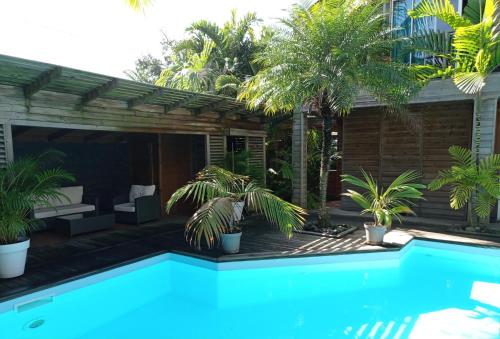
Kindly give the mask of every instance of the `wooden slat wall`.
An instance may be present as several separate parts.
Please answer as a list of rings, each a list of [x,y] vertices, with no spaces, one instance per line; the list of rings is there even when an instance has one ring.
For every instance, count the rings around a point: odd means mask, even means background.
[[[6,165],[7,161],[7,155],[6,132],[6,125],[1,123],[0,124],[0,167],[2,167]]]
[[[249,136],[247,139],[247,148],[251,155],[250,162],[251,165],[262,168],[263,174],[265,171],[265,138],[260,137]],[[265,174],[263,177],[265,178]]]
[[[436,177],[439,170],[449,167],[451,163],[447,151],[450,145],[458,145],[470,147],[472,125],[473,103],[468,101],[443,104],[417,105],[411,106],[409,115],[411,119],[407,122],[398,121],[393,118],[386,118],[380,109],[366,109],[353,112],[344,122],[343,148],[343,173],[358,175],[360,167],[369,172],[382,183],[386,185],[402,172],[409,169],[418,170],[422,175],[422,183],[427,184]],[[465,210],[452,210],[449,206],[449,192],[445,189],[436,192],[424,191],[426,200],[419,203],[415,210],[419,216],[426,217],[465,219]],[[350,199],[342,197],[342,208],[354,210],[358,208]],[[344,186],[343,191],[349,188]]]
[[[379,157],[380,139],[381,117],[378,111],[371,109],[366,109],[361,111],[357,111],[351,114],[348,118],[344,120],[342,145],[344,154],[342,166],[342,173],[359,176],[361,168],[370,173],[375,177],[379,177],[379,169],[380,161]],[[342,209],[357,210],[357,206],[349,199],[342,197]],[[344,184],[341,192],[345,192],[347,188]]]
[[[226,152],[226,136],[222,135],[210,135],[209,138],[209,158],[208,156],[209,161],[208,165],[216,165],[220,166],[223,165]]]

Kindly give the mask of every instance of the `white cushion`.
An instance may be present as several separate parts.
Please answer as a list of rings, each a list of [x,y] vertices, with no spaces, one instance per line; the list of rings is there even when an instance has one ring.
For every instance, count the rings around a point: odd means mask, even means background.
[[[75,204],[81,204],[83,196],[83,186],[72,186],[68,187],[62,187],[55,190],[62,194],[56,198],[51,198],[47,199],[45,203],[37,204],[35,208],[39,208],[56,207]]]
[[[135,211],[135,203],[131,202],[129,202],[127,203],[119,204],[114,206],[114,210],[116,211],[125,212],[130,212],[134,213]]]
[[[129,194],[129,202],[134,203],[137,198],[144,196],[151,196],[154,194],[155,190],[155,185],[150,185],[146,186],[142,185],[132,185]]]
[[[244,202],[238,201],[240,202],[237,202],[233,203],[233,206],[234,210],[232,219],[233,223],[236,222],[240,222],[242,217],[242,213],[244,208]]]
[[[73,204],[71,205],[52,207],[39,208],[34,210],[34,218],[39,219],[53,217],[72,214],[88,212],[95,211],[95,206],[86,204]]]

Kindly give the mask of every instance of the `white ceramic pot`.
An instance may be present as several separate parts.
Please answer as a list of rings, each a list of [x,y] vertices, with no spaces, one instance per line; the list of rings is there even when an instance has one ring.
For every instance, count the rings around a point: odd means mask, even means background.
[[[373,222],[369,222],[371,223],[364,223],[364,226],[366,234],[366,243],[372,245],[379,245],[383,243],[383,239],[387,229],[385,226],[375,226]]]
[[[240,222],[242,218],[242,215],[244,207],[244,203],[243,201],[240,201],[232,203],[234,211],[233,214],[232,219],[232,223],[234,224]]]
[[[28,248],[30,247],[30,239],[26,238],[22,238],[20,242],[15,243],[6,245],[0,245],[0,278],[13,278],[24,274]]]
[[[240,244],[240,243],[242,232],[237,233],[223,234],[221,236],[223,250],[225,253],[234,254],[239,252]]]

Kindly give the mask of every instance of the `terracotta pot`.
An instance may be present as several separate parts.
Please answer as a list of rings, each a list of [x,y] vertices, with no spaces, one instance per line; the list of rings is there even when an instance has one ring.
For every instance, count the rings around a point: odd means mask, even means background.
[[[364,226],[366,234],[366,243],[372,245],[379,245],[383,243],[383,239],[387,229],[385,226],[376,225],[372,222],[368,223],[364,223]]]
[[[0,245],[0,278],[13,278],[24,274],[25,267],[28,249],[30,245],[30,239],[26,238],[22,238],[19,242],[11,244],[4,245]]]

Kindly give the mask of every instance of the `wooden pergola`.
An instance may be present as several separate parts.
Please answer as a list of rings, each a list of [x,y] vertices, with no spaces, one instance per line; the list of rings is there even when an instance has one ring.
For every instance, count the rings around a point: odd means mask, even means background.
[[[193,135],[204,136],[204,148],[206,165],[223,163],[227,152],[228,137],[237,137],[244,142],[251,155],[250,162],[265,170],[265,131],[264,112],[247,110],[244,103],[229,97],[167,88],[56,65],[4,55],[0,55],[0,166],[14,159],[14,139],[28,135],[42,129],[51,132],[45,137],[46,142],[59,141],[72,136],[81,136],[83,142],[107,139],[117,140],[133,133],[145,133],[156,136],[156,142],[159,146],[158,156],[166,170],[160,182],[169,183],[169,168],[176,168],[179,172],[186,171],[177,164],[189,162],[189,148],[187,144]],[[167,193],[187,178],[179,177],[179,182],[170,182],[171,186]]]
[[[262,112],[248,111],[245,107],[245,103],[229,97],[172,89],[94,73],[5,55],[0,55],[0,84],[21,87],[28,106],[32,97],[41,90],[75,95],[80,97],[74,109],[81,110],[97,99],[104,99],[125,101],[128,109],[133,109],[141,105],[152,105],[161,106],[163,113],[167,114],[181,108],[188,110],[194,115],[199,115],[211,112],[218,113],[219,120],[231,115],[236,115],[244,119],[250,116],[263,116]]]

